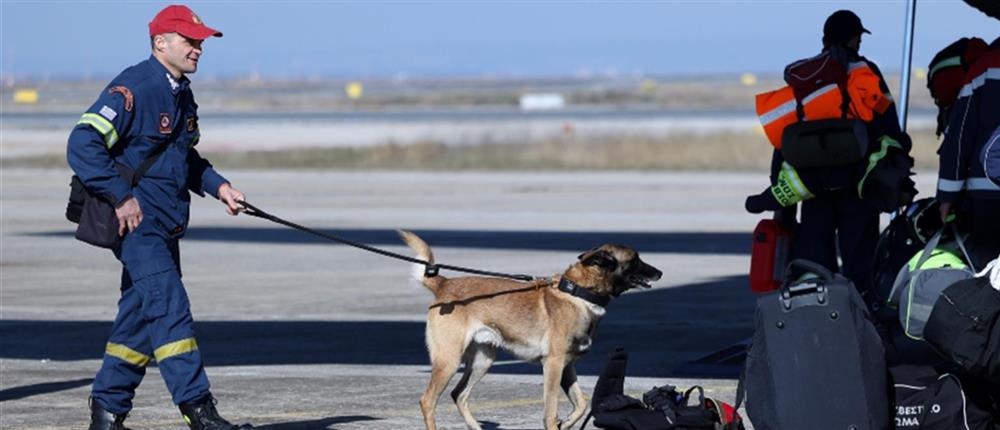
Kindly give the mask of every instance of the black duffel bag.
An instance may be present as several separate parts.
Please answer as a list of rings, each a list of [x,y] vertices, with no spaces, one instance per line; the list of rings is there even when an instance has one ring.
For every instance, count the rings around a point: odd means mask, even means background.
[[[832,167],[852,165],[863,160],[868,151],[868,138],[865,123],[857,119],[838,118],[800,121],[785,127],[782,137],[781,153],[784,159],[795,168]]]
[[[1000,318],[1000,293],[990,285],[990,280],[985,276],[958,281],[943,291],[932,309],[924,330],[924,339],[940,353],[969,374],[988,379],[995,383],[1000,383],[1000,328],[997,323]]]
[[[966,387],[958,376],[950,373],[939,374],[934,368],[926,366],[898,366],[890,369],[894,383],[894,430],[994,430],[997,423],[991,411],[992,407],[988,392],[973,384]]]
[[[119,223],[115,210],[115,203],[110,201],[106,196],[95,193],[88,189],[83,182],[77,175],[73,175],[70,184],[71,189],[65,214],[67,219],[72,222],[78,224],[75,234],[75,238],[86,243],[103,248],[114,249],[120,244]],[[162,155],[168,144],[160,144],[143,162],[134,172],[122,164],[116,164],[117,170],[124,181],[134,188],[145,173]]]

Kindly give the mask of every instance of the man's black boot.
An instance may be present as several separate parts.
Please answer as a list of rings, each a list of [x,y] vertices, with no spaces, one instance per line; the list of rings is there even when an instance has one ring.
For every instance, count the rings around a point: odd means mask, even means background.
[[[116,415],[104,409],[96,402],[91,397],[88,401],[90,406],[91,414],[91,418],[89,430],[129,430],[123,423],[128,414]]]
[[[249,424],[235,425],[220,417],[215,407],[216,401],[213,397],[209,396],[203,400],[195,403],[183,404],[179,406],[181,412],[185,421],[189,426],[191,430],[253,430],[253,426]]]

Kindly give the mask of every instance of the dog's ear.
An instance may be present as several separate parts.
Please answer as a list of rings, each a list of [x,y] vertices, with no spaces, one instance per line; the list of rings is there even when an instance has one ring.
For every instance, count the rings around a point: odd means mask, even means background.
[[[616,259],[607,251],[603,250],[585,253],[580,256],[581,263],[586,266],[598,266],[608,271],[613,271],[617,269],[618,263]]]
[[[578,260],[582,260],[581,261],[589,254],[594,252],[598,250],[599,247],[595,247],[590,250],[582,253],[578,255]]]

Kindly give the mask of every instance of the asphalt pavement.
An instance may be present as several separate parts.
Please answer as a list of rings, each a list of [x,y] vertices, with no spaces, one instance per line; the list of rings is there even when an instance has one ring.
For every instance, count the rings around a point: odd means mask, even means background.
[[[599,328],[592,351],[577,363],[583,389],[589,393],[610,351],[623,346],[630,354],[626,392],[636,396],[656,385],[704,386],[709,396],[733,402],[738,364],[725,358],[752,333],[753,298],[747,283],[751,232],[759,217],[742,211],[743,196],[763,190],[765,173],[522,172],[502,173],[240,171],[224,173],[254,204],[278,216],[396,252],[409,252],[394,234],[397,227],[413,230],[428,241],[440,262],[504,272],[550,275],[562,271],[581,252],[608,241],[632,246],[665,275],[652,289],[630,292],[612,302]],[[184,281],[191,299],[198,340],[221,412],[234,421],[249,421],[264,429],[422,429],[418,400],[427,383],[429,366],[422,334],[430,293],[409,279],[411,265],[341,245],[332,244],[254,217],[228,217],[216,201],[194,197],[191,227],[181,246]],[[120,267],[111,254],[74,240],[72,226],[63,217],[70,173],[60,169],[5,169],[2,173],[2,230],[0,248],[0,427],[7,429],[78,429],[88,422],[87,398],[116,309]],[[541,368],[503,355],[473,393],[470,404],[485,429],[541,429]],[[134,429],[174,429],[185,428],[155,367],[150,367],[127,423]],[[443,429],[465,428],[460,416],[446,395],[438,406],[438,425]],[[695,362],[720,350],[723,354]]]

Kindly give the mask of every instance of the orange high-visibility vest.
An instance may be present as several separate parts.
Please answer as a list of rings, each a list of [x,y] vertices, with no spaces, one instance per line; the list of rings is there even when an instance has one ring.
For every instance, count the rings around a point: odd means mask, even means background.
[[[864,61],[850,64],[848,73],[847,92],[851,100],[846,117],[870,121],[874,118],[874,113],[883,114],[892,102],[891,96],[881,91],[878,76]],[[783,130],[789,125],[798,121],[795,98],[791,86],[786,86],[779,89],[756,95],[756,110],[765,133],[771,143],[776,149],[780,149]],[[841,105],[843,100],[840,89],[832,83],[814,91],[802,100],[804,119],[809,120],[836,118],[842,117]]]

